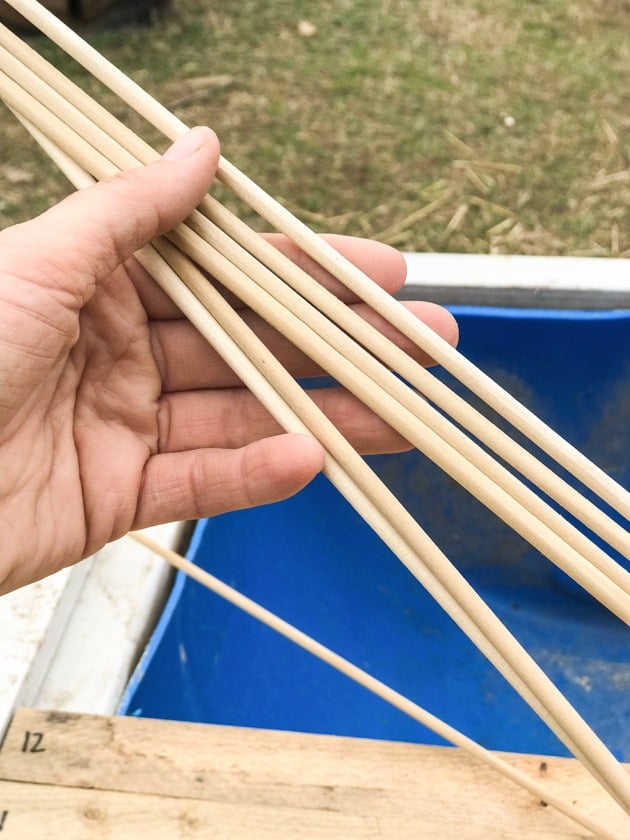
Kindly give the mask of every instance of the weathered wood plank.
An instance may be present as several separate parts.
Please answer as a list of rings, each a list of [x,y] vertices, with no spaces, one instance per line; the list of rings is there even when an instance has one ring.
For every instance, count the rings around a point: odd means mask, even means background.
[[[116,831],[129,820],[136,837],[141,836],[133,815],[155,807],[172,831],[178,813],[193,814],[210,833],[193,836],[301,837],[338,836],[359,838],[377,836],[401,837],[520,838],[582,838],[588,835],[571,821],[455,749],[357,739],[119,717],[91,716],[23,709],[15,714],[0,755],[0,811],[21,811],[20,781],[30,790],[23,801],[42,802],[40,821],[52,798],[64,814],[58,818],[87,840],[81,809],[99,807],[116,821]],[[509,754],[510,762],[549,784],[550,791],[565,797],[623,837],[630,836],[628,819],[575,760]],[[159,837],[153,816],[146,825],[146,836]],[[50,791],[64,785],[65,792],[61,799]],[[108,795],[90,794],[92,799],[80,790],[95,789]],[[113,793],[140,797],[136,800],[109,796]],[[212,825],[221,825],[225,833],[213,833]],[[287,825],[298,827],[282,835]],[[5,835],[27,839],[28,834]],[[153,796],[154,806],[144,801]]]
[[[334,840],[341,838],[352,840],[373,840],[384,837],[399,840],[441,840],[456,837],[460,840],[508,840],[512,837],[522,840],[571,840],[584,835],[533,828],[510,834],[505,819],[491,822],[434,819],[429,816],[416,821],[397,814],[350,813],[307,807],[271,806],[245,802],[237,804],[160,796],[8,782],[1,782],[0,787],[0,819],[4,819],[1,831],[3,840],[112,840],[201,840],[208,838],[243,840]]]

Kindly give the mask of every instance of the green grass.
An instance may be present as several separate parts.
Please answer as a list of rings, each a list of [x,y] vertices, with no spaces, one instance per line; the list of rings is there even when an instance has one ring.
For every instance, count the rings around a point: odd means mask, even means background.
[[[630,2],[626,0],[547,0],[543,2],[418,0],[245,0],[219,4],[202,0],[175,0],[152,28],[91,33],[92,42],[189,123],[210,123],[221,137],[224,155],[318,229],[378,237],[406,250],[630,256],[630,110]],[[0,217],[4,224],[36,212],[63,194],[64,185],[3,113],[0,164]]]

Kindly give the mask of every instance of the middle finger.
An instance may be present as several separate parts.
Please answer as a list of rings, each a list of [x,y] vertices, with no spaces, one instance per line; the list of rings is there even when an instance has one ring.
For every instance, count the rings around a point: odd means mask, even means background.
[[[241,384],[238,378],[218,354],[197,331],[185,320],[155,321],[151,324],[151,336],[154,353],[162,378],[164,392],[220,387],[232,387]],[[322,371],[320,367],[253,312],[244,309],[241,315],[249,327],[254,330],[274,355],[295,377],[307,377],[320,375]],[[432,360],[380,316],[364,304],[357,304],[352,307],[357,313],[422,365],[432,364]],[[449,341],[456,343],[456,326],[450,314],[440,306],[424,302],[406,302],[405,306],[429,326]]]

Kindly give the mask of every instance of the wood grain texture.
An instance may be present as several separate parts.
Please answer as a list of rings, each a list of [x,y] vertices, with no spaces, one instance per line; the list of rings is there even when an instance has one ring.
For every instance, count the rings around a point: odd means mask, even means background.
[[[0,752],[0,813],[2,838],[84,840],[95,838],[279,837],[310,838],[455,838],[463,840],[583,838],[589,835],[569,820],[455,749],[349,738],[131,718],[83,715],[24,709],[17,711]],[[564,795],[622,838],[630,836],[628,819],[575,760],[526,755],[506,755],[509,761],[547,783],[556,794]]]

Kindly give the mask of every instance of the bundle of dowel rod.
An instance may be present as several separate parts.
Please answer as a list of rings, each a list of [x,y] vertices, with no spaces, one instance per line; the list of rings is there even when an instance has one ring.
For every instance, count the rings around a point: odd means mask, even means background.
[[[379,413],[398,431],[443,468],[627,623],[629,616],[630,575],[463,433],[375,360],[373,356],[343,332],[201,213],[194,213],[188,224],[201,238],[184,229],[172,235],[207,269],[214,272],[213,255],[204,246],[208,243],[247,273],[233,271],[223,283],[323,366]],[[6,55],[6,66],[42,103],[47,102],[75,131],[94,136],[95,125],[45,84],[37,74],[46,69],[31,62],[35,72],[26,72],[16,57]],[[153,159],[156,154],[136,138],[133,142],[107,112],[99,116],[110,132],[101,131],[101,146],[112,166],[126,168]],[[437,380],[321,287],[301,275],[302,287],[320,289],[323,302],[334,301],[337,309],[346,311],[345,325],[378,337],[384,345],[406,360],[397,370],[411,376],[419,372],[438,384]],[[599,515],[600,533],[606,532],[619,549],[628,552],[628,535],[620,526],[573,490],[586,509],[586,519],[593,511]],[[48,116],[48,132],[55,132],[54,117]],[[123,135],[124,147],[111,138]],[[354,367],[347,364],[348,358],[357,360]],[[287,260],[296,274],[304,274]],[[585,556],[595,570],[583,563]],[[275,303],[286,304],[283,312]],[[391,399],[382,400],[383,390]],[[376,341],[367,344],[375,350]],[[208,200],[213,207],[219,202]]]
[[[284,232],[305,251],[361,298],[394,322],[399,329],[525,435],[626,518],[630,518],[630,494],[500,386],[404,309],[337,252],[222,156],[216,176],[278,230]],[[102,56],[73,31],[35,0],[7,0],[11,6],[147,120],[172,140],[187,131],[185,124]]]
[[[231,289],[259,311],[282,332],[295,339],[301,332],[303,348],[374,407],[381,405],[381,412],[389,422],[549,557],[624,620],[629,620],[625,595],[630,592],[630,575],[459,430],[375,361],[371,355],[352,342],[299,296],[284,288],[278,278],[240,247],[225,233],[198,213],[190,219],[191,225],[228,258],[243,266],[280,300],[289,298],[289,318],[279,321],[271,300],[264,298],[242,273],[231,279]],[[331,295],[311,282],[306,288],[319,289],[324,303],[334,301],[357,332],[364,326],[369,339],[379,338],[384,345],[407,362],[397,367],[409,376],[420,373],[449,393],[433,376],[417,365]],[[600,534],[607,533],[612,544],[627,553],[628,533],[558,478],[559,483],[582,502],[587,523],[598,518]],[[137,139],[132,143],[127,131],[127,147],[136,146],[134,157],[104,133],[102,138],[111,161],[122,168],[152,159],[156,155]],[[32,61],[35,72],[30,77],[30,87],[44,101],[50,98],[69,123],[74,123],[78,130],[95,131],[93,127],[63,99],[55,102],[55,96],[35,74],[43,68]],[[362,380],[345,364],[343,355],[331,353],[330,346],[334,344],[348,355],[354,354],[360,365],[373,376]],[[603,578],[585,571],[584,557],[615,583],[621,592],[610,587]],[[99,116],[113,134],[121,134],[121,127],[105,112]],[[374,380],[396,399],[398,403],[383,402]],[[18,60],[7,55],[7,66],[18,76],[22,68]],[[199,244],[189,233],[186,247],[199,252]],[[203,252],[196,255],[202,264],[209,261]],[[411,411],[395,411],[399,404]],[[561,541],[556,540],[548,529],[556,532]],[[332,334],[331,345],[323,339]],[[545,469],[529,455],[535,466]],[[209,199],[208,203],[218,207],[218,202]],[[300,270],[288,262],[298,275]],[[514,506],[513,498],[522,506]]]
[[[594,591],[584,581],[571,553],[565,551],[565,545],[552,544],[545,549],[545,531],[540,528],[541,521],[557,531],[568,544],[589,558],[590,562],[609,576],[626,593],[630,592],[630,575],[557,514],[456,428],[409,390],[405,393],[400,382],[383,369],[377,372],[386,389],[394,389],[399,399],[409,407],[410,400],[414,409],[432,429],[445,438],[450,437],[464,456],[481,470],[482,475],[466,469],[466,475],[461,473],[462,460],[454,462],[443,447],[440,454],[432,445],[436,439],[418,424],[414,424],[415,433],[407,434],[403,418],[391,423],[477,495],[541,550],[551,556],[563,569],[610,606],[604,591],[595,584]],[[447,400],[455,404],[454,418],[461,422],[465,414],[471,416],[471,423],[483,429],[485,442],[497,440],[515,453],[512,459],[526,462],[525,474],[537,483],[551,494],[555,488],[555,498],[624,555],[629,555],[629,536],[621,527],[530,455],[422,368],[412,363],[409,357],[381,336],[329,293],[312,283],[304,283],[303,273],[266,243],[262,242],[268,252],[274,252],[284,263],[279,270],[290,271],[289,282],[296,286],[296,276],[300,291],[314,296],[323,311],[334,307],[342,326],[361,336],[366,346],[374,351],[378,344],[385,361],[391,365],[393,356],[396,369],[409,380],[421,380],[420,390],[439,392],[436,401],[444,407]],[[191,220],[192,225],[229,258],[254,266],[261,275],[261,282],[273,285],[277,278],[236,245],[235,240],[200,216]],[[156,154],[118,124],[118,134],[135,156],[125,156],[120,146],[108,155],[120,166],[132,165],[152,159]],[[511,501],[497,494],[488,478],[494,479],[535,516],[515,524]],[[314,310],[297,295],[292,295],[291,304],[304,322],[322,324]],[[225,228],[230,220],[233,229],[238,223],[242,239],[243,229],[250,231],[210,197],[207,203],[215,216],[221,215]],[[106,111],[96,115],[110,132],[117,126]],[[380,401],[378,392],[371,387],[367,392],[364,387],[363,393],[376,404]],[[368,353],[362,352],[361,363],[373,367],[377,364]],[[622,603],[620,612],[614,605],[610,608],[627,621],[627,607]],[[241,285],[241,296],[256,293],[249,284]],[[318,340],[318,333],[311,330],[310,334],[321,350],[322,342]],[[275,282],[275,295],[289,292]],[[343,345],[345,336],[337,329],[336,337]],[[36,73],[42,69],[32,58],[31,65]],[[285,334],[291,325],[277,325]],[[293,333],[301,328],[293,319]],[[33,75],[31,81],[37,86],[39,80]],[[317,346],[310,354],[317,354]],[[343,380],[343,372],[336,374]],[[258,303],[259,310],[265,304]]]
[[[477,443],[475,436],[619,552],[630,557],[630,537],[622,527],[390,342],[209,196],[183,225],[138,254],[139,261],[287,431],[307,431],[319,439],[327,452],[326,475],[414,575],[567,746],[629,813],[630,779],[603,744],[445,556],[245,324],[199,268],[207,272],[330,373],[616,615],[630,625],[630,574]],[[159,154],[5,28],[0,28],[0,96],[23,121],[77,187],[154,160]],[[628,493],[417,320],[222,158],[218,176],[260,213],[477,393],[619,512],[629,515]],[[53,39],[172,139],[183,132],[183,125],[34,0],[8,0],[12,6]]]
[[[163,557],[176,568],[194,579],[204,586],[322,660],[362,686],[482,762],[578,823],[597,837],[616,839],[616,833],[590,817],[570,802],[560,799],[538,781],[517,770],[498,755],[484,748],[417,704],[224,583],[172,551],[163,547],[145,534],[137,532],[130,535],[136,540]],[[263,399],[267,382],[226,331],[216,321],[209,332],[208,314],[178,277],[172,277],[179,287],[177,293],[165,280],[164,271],[169,269],[150,248],[146,248],[141,256],[142,261],[161,281],[182,310],[187,311],[194,323],[196,313],[209,338],[226,359],[231,359],[243,380],[249,382],[253,390],[257,390]],[[32,125],[28,128],[78,188],[89,185],[93,180],[61,151],[53,146]],[[276,402],[275,412],[279,419],[284,415],[284,426],[300,431],[305,429],[294,414],[292,422],[286,406],[278,405],[273,394],[270,402]],[[329,459],[328,469],[334,481],[334,465]],[[156,244],[157,249],[168,253],[168,249]]]
[[[144,253],[139,256],[144,263],[164,285],[163,287],[168,290],[171,295],[178,303],[183,310],[187,312],[193,321],[197,320],[198,325],[203,331],[204,327],[206,334],[217,347],[218,340],[216,333],[216,326],[208,333],[208,326],[203,317],[207,312],[202,308],[196,317],[184,300],[180,297],[169,284],[165,282],[163,277],[165,266],[160,267],[154,255],[153,258]],[[220,296],[213,293],[212,286],[210,288],[203,277],[201,279],[202,289],[197,291],[203,297],[204,292],[216,295],[216,299],[214,303],[215,308],[222,304],[224,311],[223,315],[224,321],[230,328],[234,334],[238,334],[238,327],[234,324],[239,318],[235,314]],[[349,498],[353,498],[353,492],[355,503],[357,505],[357,493],[350,488],[347,481],[344,485],[343,476],[339,477],[335,477],[335,465],[331,462],[327,468],[331,477]],[[235,362],[234,350],[230,351],[223,347],[222,352],[236,367],[240,377],[249,382],[251,388],[257,393],[261,386],[252,381]],[[282,419],[282,407],[275,403],[274,405],[274,398],[262,393],[260,398],[270,400],[268,407],[275,412],[279,419]],[[291,425],[291,419],[287,419],[286,413],[284,419],[284,425],[288,428],[292,428],[298,430],[305,428],[298,425]],[[78,181],[77,186],[81,186],[81,176],[76,175],[76,167],[74,173],[69,171],[66,163],[66,170],[71,177]],[[390,545],[396,550],[396,545],[395,538],[388,537],[387,532],[383,532],[384,539],[389,539]],[[259,346],[257,352],[251,348],[251,342],[256,340],[250,335],[250,345],[249,349],[252,356],[256,357],[257,353],[262,352]],[[157,246],[164,253],[169,254],[169,248],[164,242]],[[171,250],[170,257],[174,262],[178,256],[181,264],[181,256]],[[179,273],[184,274],[184,266],[180,264],[177,267]],[[404,550],[399,546],[397,550],[402,557],[405,557]],[[315,425],[321,424],[323,418],[316,418]],[[267,359],[265,367],[272,363],[272,359]],[[380,528],[378,523],[375,519],[373,523],[376,528]],[[190,265],[189,272],[194,270],[194,266]],[[298,389],[297,393],[302,397],[304,396]],[[208,303],[208,309],[213,308]],[[189,276],[188,283],[192,282]],[[359,510],[362,504],[358,503]],[[174,274],[173,279],[178,279]],[[243,343],[242,335],[240,341]],[[181,288],[179,294],[181,296]],[[232,322],[230,327],[230,320]],[[472,636],[474,637],[474,630]]]

